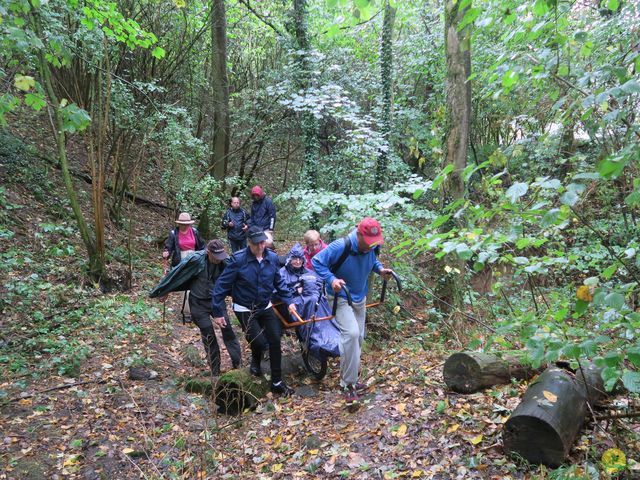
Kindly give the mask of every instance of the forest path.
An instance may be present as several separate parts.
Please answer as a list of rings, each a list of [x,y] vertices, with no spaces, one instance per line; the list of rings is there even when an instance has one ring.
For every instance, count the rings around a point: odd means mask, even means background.
[[[178,298],[173,298],[164,317],[138,320],[147,333],[134,344],[124,337],[84,363],[81,375],[74,379],[53,376],[25,386],[1,411],[3,430],[2,460],[6,471],[0,478],[32,479],[41,478],[200,478],[491,478],[507,478],[517,467],[503,458],[499,443],[500,426],[517,402],[520,389],[508,386],[468,396],[446,393],[441,373],[444,354],[435,338],[416,323],[393,341],[370,341],[363,355],[363,379],[369,386],[358,411],[347,412],[338,384],[338,360],[330,361],[328,376],[320,383],[305,375],[287,378],[298,393],[289,398],[266,397],[256,411],[235,418],[218,414],[212,399],[182,390],[183,378],[207,374],[198,329],[178,321]],[[133,350],[146,353],[144,368],[158,373],[150,380],[131,380],[127,360]],[[292,337],[285,338],[283,350],[295,350],[298,344]],[[223,351],[223,370],[230,368],[227,354]],[[248,357],[245,341],[241,339],[245,362]]]

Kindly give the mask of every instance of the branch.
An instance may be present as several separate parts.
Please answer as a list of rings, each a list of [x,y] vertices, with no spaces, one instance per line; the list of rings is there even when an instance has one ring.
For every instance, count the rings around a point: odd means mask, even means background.
[[[283,34],[274,24],[265,17],[255,10],[250,4],[250,0],[237,0],[242,4],[262,22],[269,27],[279,36],[284,38],[288,35]]]
[[[40,394],[45,393],[52,391],[60,390],[82,385],[89,384],[93,383],[100,384],[106,383],[106,380],[100,379],[91,380],[69,384],[60,385],[43,390],[34,392],[30,394],[23,395],[9,399],[8,402],[13,402],[33,397]]]
[[[348,25],[339,27],[339,30],[345,30],[357,27],[368,23],[375,19],[383,10],[383,9],[377,11],[372,17],[371,17],[367,20],[358,23],[353,25]],[[328,33],[330,30],[328,29],[320,33],[320,35],[324,35]]]

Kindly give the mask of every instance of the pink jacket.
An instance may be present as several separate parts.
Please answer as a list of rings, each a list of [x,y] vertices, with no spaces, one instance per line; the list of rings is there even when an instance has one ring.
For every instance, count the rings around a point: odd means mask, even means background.
[[[313,267],[311,263],[311,259],[318,253],[328,246],[327,245],[321,238],[320,242],[321,242],[320,248],[312,254],[309,250],[309,247],[305,247],[304,249],[305,265],[306,268],[313,271]]]

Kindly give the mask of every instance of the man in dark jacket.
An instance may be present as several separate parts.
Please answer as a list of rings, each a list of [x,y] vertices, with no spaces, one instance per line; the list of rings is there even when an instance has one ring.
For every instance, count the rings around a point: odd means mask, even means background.
[[[247,340],[251,348],[252,356],[250,370],[253,375],[261,375],[261,363],[264,344],[268,341],[271,372],[271,391],[286,396],[294,392],[282,381],[281,360],[281,326],[273,311],[271,300],[274,289],[292,313],[297,310],[292,301],[291,292],[280,276],[277,255],[265,248],[266,236],[262,230],[257,227],[250,227],[248,231],[248,247],[235,253],[231,258],[225,270],[216,283],[212,296],[212,313],[215,323],[223,327],[229,323],[225,317],[225,297],[231,294],[234,305],[234,311],[244,329]]]
[[[249,227],[254,226],[258,227],[263,231],[273,231],[275,227],[276,217],[276,209],[270,197],[267,197],[265,193],[260,186],[256,185],[251,189],[251,196],[253,200],[251,208],[251,217],[249,223]]]
[[[246,235],[246,231],[248,228],[249,217],[246,211],[240,207],[240,200],[237,196],[230,199],[230,208],[227,209],[223,217],[221,226],[223,230],[227,230],[227,236],[232,253],[247,247]]]
[[[207,357],[213,375],[217,377],[220,373],[220,352],[211,318],[211,292],[216,281],[224,271],[228,255],[221,240],[216,239],[209,242],[205,251],[196,252],[172,269],[169,273],[150,294],[150,298],[163,297],[173,291],[179,291],[190,287],[189,304],[193,321],[199,328]],[[241,347],[228,320],[225,325],[221,325],[222,337],[232,362],[233,368],[238,368],[241,363]],[[222,313],[226,316],[226,312]]]

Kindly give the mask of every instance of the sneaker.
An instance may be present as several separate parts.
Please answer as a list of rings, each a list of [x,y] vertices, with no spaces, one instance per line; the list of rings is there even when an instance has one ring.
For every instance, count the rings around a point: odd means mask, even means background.
[[[261,368],[259,365],[257,366],[253,364],[251,364],[249,368],[251,375],[258,377],[261,376],[262,372],[261,373]]]
[[[358,403],[359,399],[358,394],[354,385],[349,385],[344,388],[343,395],[345,402],[347,406]]]
[[[295,392],[293,388],[288,387],[281,379],[281,381],[274,383],[271,384],[271,389],[270,387],[271,392],[278,394],[282,396],[289,396],[291,395]]]

